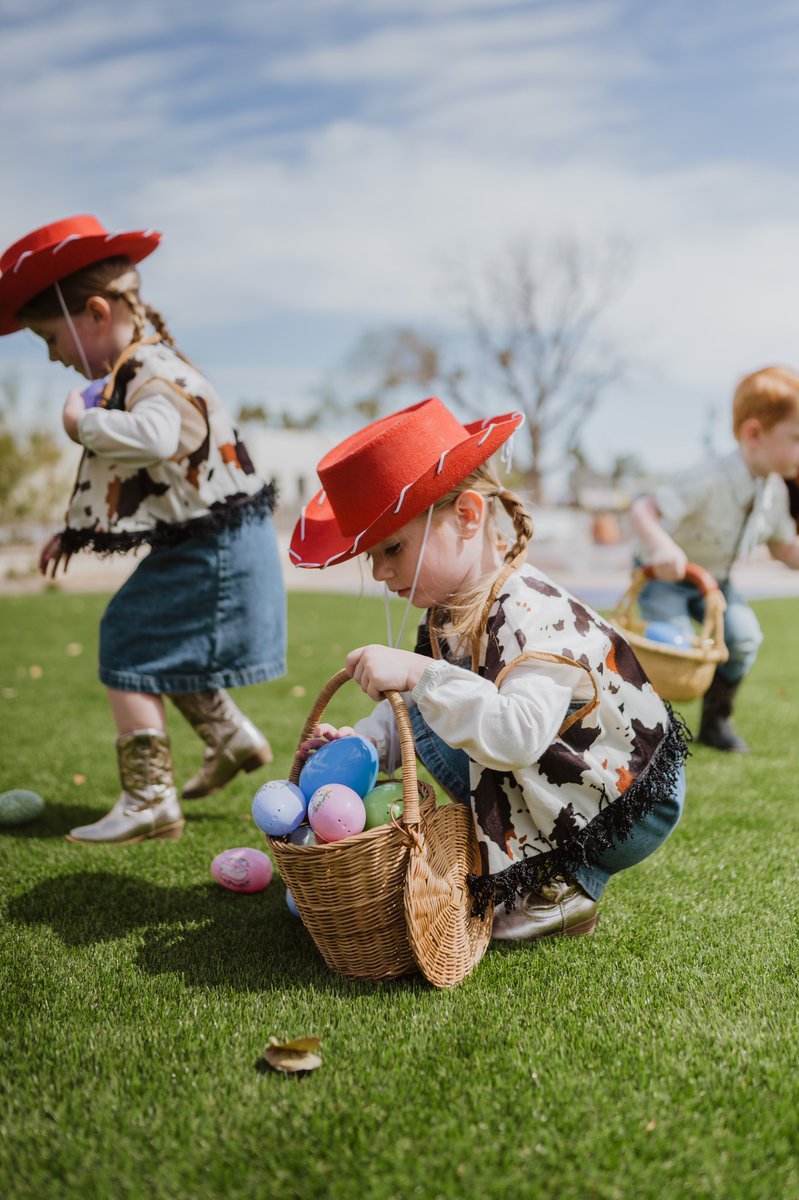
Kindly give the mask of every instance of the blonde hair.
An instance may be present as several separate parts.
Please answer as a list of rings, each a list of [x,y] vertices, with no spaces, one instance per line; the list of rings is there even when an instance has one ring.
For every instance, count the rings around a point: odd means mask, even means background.
[[[139,274],[132,262],[123,256],[106,259],[75,272],[58,282],[66,307],[70,314],[82,312],[90,297],[95,295],[124,302],[132,315],[136,342],[145,338],[148,322],[165,342],[174,347],[174,341],[163,317],[158,311],[142,301],[139,294],[140,284]],[[50,286],[26,303],[16,316],[24,323],[63,316],[55,286]]]
[[[741,379],[734,394],[733,403],[733,433],[738,439],[743,424],[747,419],[756,418],[759,422],[766,432],[777,424],[799,413],[799,374],[789,368],[781,366],[771,366],[753,373]]]
[[[448,616],[455,634],[473,644],[481,637],[496,585],[509,574],[509,568],[525,558],[527,547],[533,533],[533,522],[522,501],[515,493],[503,487],[493,467],[487,463],[477,468],[434,505],[434,516],[454,504],[459,496],[466,491],[475,491],[487,500],[486,532],[504,552],[504,566],[499,573],[485,576],[448,605]],[[498,500],[512,523],[515,536],[513,544],[507,550],[497,524],[496,504]]]

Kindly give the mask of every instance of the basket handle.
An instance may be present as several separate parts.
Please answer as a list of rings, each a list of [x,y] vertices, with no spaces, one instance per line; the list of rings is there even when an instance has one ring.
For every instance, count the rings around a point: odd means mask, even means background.
[[[697,564],[689,562],[686,566],[684,579],[698,588],[703,596],[707,596],[710,592],[719,590],[717,581],[706,569]],[[654,568],[649,564],[643,566],[642,570],[645,579],[656,579]]]
[[[403,811],[402,822],[406,827],[419,825],[420,817],[415,747],[412,728],[406,706],[399,692],[388,690],[384,694],[391,705],[397,724],[399,734],[403,775]],[[292,783],[297,784],[303,763],[299,755],[299,746],[307,739],[325,711],[330,700],[345,683],[352,681],[352,677],[345,669],[341,669],[322,688],[303,727],[289,778]]]

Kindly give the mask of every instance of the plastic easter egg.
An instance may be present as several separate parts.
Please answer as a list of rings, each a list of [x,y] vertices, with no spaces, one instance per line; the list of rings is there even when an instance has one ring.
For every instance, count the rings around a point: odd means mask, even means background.
[[[286,889],[285,898],[288,909],[294,916],[301,919],[300,914],[293,897],[289,889]]]
[[[260,850],[245,847],[226,850],[215,857],[211,864],[211,874],[220,885],[231,890],[248,894],[260,891],[267,887],[273,877],[273,866],[268,856]]]
[[[33,820],[41,814],[45,807],[45,802],[39,795],[31,791],[22,789],[13,789],[0,794],[0,826],[14,826],[21,825]]]
[[[268,835],[275,837],[287,835],[298,827],[306,816],[306,800],[299,787],[287,780],[271,780],[264,784],[255,794],[252,804],[252,815],[255,822],[262,831]]]
[[[378,785],[369,792],[364,798],[364,805],[366,812],[366,820],[364,828],[368,830],[389,823],[392,817],[399,818],[403,812],[403,790],[402,783],[398,781],[390,781]]]
[[[301,824],[288,835],[288,841],[293,844],[298,845],[317,845],[317,839],[313,829],[307,824]]]
[[[361,832],[364,828],[366,816],[363,800],[352,788],[340,783],[325,784],[317,790],[310,799],[308,807],[309,820],[314,831],[322,841],[331,842],[340,840]]]
[[[299,782],[304,795],[309,800],[316,790],[323,785],[336,783],[345,785],[362,797],[374,786],[378,771],[378,755],[375,745],[367,739],[356,735],[333,740],[327,743],[309,757],[301,772]]]
[[[680,646],[688,644],[688,639],[679,628],[667,621],[652,621],[644,628],[644,636],[650,640],[665,644]]]

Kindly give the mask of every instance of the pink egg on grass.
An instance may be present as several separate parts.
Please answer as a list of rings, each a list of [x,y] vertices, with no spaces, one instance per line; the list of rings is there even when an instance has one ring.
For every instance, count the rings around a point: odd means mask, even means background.
[[[267,887],[273,877],[273,867],[269,858],[264,852],[251,848],[236,848],[224,851],[215,857],[211,864],[211,873],[215,880],[222,886],[231,890],[248,894],[260,891]]]
[[[343,784],[331,783],[319,787],[313,794],[308,805],[308,815],[311,826],[318,838],[326,842],[338,841],[359,833],[365,828],[366,812],[362,798],[351,788]]]
[[[278,837],[288,835],[299,826],[306,816],[306,800],[299,787],[287,780],[271,780],[264,784],[255,794],[252,804],[252,816],[257,826],[269,836]]]

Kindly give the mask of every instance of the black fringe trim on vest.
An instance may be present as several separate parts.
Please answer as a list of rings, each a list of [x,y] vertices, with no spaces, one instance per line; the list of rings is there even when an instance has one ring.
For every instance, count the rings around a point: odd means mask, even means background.
[[[70,555],[82,550],[89,550],[101,556],[124,553],[143,545],[158,548],[173,546],[189,538],[201,537],[227,530],[235,530],[245,523],[271,513],[275,508],[277,493],[274,485],[270,483],[253,495],[237,494],[209,506],[207,515],[179,523],[157,522],[153,528],[139,531],[108,532],[91,529],[73,529],[68,527],[60,533],[61,552]]]
[[[513,911],[517,896],[537,891],[557,876],[569,876],[577,867],[591,865],[586,851],[589,844],[593,856],[610,849],[630,836],[634,823],[653,810],[661,798],[671,795],[676,787],[679,771],[690,753],[689,744],[693,738],[682,718],[666,703],[669,719],[668,729],[654,756],[626,791],[616,800],[610,803],[589,823],[557,849],[515,862],[504,871],[488,876],[469,875],[467,881],[473,896],[472,915],[484,917],[491,903],[498,907],[503,903],[507,912]]]

